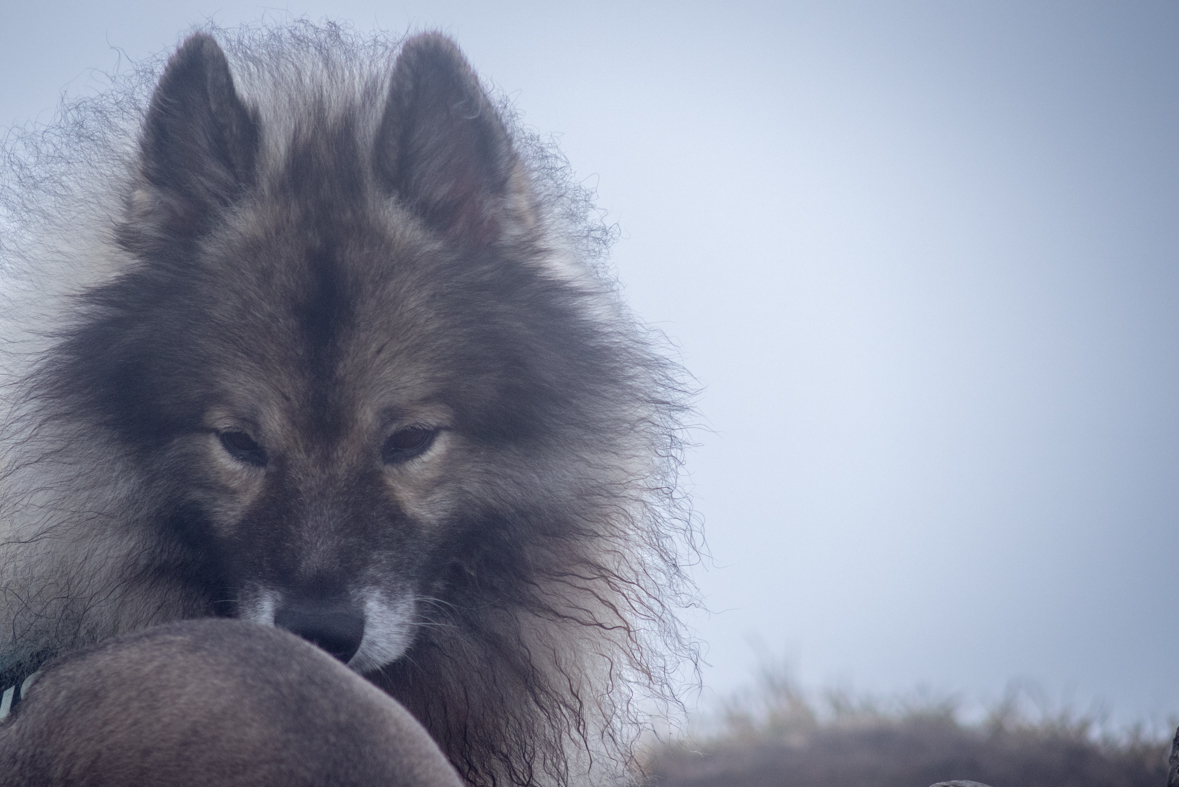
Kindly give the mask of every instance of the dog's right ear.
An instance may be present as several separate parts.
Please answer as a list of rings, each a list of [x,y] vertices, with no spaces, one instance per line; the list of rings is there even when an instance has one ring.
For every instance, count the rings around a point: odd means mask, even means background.
[[[140,180],[131,200],[129,220],[120,234],[125,243],[138,250],[193,239],[204,232],[220,210],[233,204],[253,183],[260,133],[256,113],[247,108],[237,95],[225,54],[211,36],[199,33],[189,37],[169,61],[151,100],[140,141]]]
[[[385,111],[375,138],[374,164],[377,178],[383,188],[420,216],[429,226],[478,249],[496,244],[516,228],[529,225],[531,200],[529,184],[501,119],[457,46],[442,34],[425,33],[406,40],[392,72]]]

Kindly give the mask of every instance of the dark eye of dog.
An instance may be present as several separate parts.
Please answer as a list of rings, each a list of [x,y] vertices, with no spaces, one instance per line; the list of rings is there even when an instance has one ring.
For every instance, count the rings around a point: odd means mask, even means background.
[[[398,430],[388,437],[382,449],[382,460],[387,464],[398,464],[409,460],[425,452],[433,442],[439,430],[424,426],[410,426]]]
[[[220,432],[218,436],[222,445],[228,453],[236,459],[245,463],[264,468],[268,460],[266,452],[256,441],[243,431],[229,430]]]

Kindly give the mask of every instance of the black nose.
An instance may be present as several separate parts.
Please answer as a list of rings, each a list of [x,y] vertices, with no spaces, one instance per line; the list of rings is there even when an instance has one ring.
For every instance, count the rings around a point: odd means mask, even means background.
[[[320,647],[346,664],[359,649],[364,631],[364,617],[350,606],[307,603],[286,604],[276,612],[274,623]]]

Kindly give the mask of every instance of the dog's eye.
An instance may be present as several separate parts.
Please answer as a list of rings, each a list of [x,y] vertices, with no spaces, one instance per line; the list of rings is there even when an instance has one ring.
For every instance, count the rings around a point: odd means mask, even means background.
[[[398,464],[409,460],[423,453],[430,447],[437,435],[438,429],[424,426],[410,426],[398,430],[388,437],[381,452],[383,462],[387,464]]]
[[[260,467],[266,466],[268,459],[265,450],[251,437],[246,432],[235,430],[228,430],[217,433],[221,444],[230,455],[241,462]]]

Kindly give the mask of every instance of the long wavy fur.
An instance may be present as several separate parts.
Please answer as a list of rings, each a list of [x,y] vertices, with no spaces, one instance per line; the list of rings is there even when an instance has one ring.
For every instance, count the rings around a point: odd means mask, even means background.
[[[544,245],[535,262],[547,270],[551,298],[571,314],[587,341],[591,382],[572,381],[594,391],[552,425],[546,451],[488,474],[483,543],[453,545],[469,575],[448,585],[460,589],[419,599],[414,643],[406,655],[370,678],[403,703],[424,723],[471,785],[621,784],[635,777],[631,752],[646,713],[672,702],[695,649],[677,619],[677,610],[695,600],[683,567],[695,555],[697,530],[677,485],[686,399],[683,373],[662,351],[662,336],[643,327],[622,305],[605,260],[615,232],[600,221],[588,193],[555,147],[522,128],[506,99],[495,102],[531,179]],[[102,94],[64,103],[51,125],[9,131],[0,178],[0,451],[0,659],[26,663],[157,622],[215,614],[210,601],[193,591],[195,566],[176,543],[159,535],[176,512],[169,509],[180,469],[136,457],[92,404],[95,395],[71,342],[116,312],[111,289],[139,264],[124,237],[141,154],[137,145],[148,101],[166,61],[159,57],[114,78]],[[284,26],[211,31],[227,54],[240,93],[273,130],[301,110],[296,101],[313,88],[346,106],[384,89],[400,41],[384,36],[368,37],[336,25],[297,22]]]

